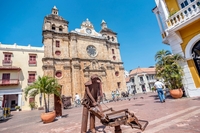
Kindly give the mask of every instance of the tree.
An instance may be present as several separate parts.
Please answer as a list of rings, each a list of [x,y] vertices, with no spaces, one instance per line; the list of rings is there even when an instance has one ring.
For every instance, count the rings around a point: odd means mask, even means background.
[[[26,99],[28,95],[32,96],[36,96],[38,94],[42,94],[44,98],[45,110],[46,113],[49,112],[49,98],[51,94],[56,94],[54,95],[60,96],[60,91],[59,93],[58,88],[62,87],[58,84],[58,83],[56,79],[51,77],[45,76],[41,77],[39,76],[37,80],[31,85],[25,88],[25,97]],[[46,94],[48,98],[48,103],[47,101]]]
[[[183,61],[184,59],[181,55],[177,54],[171,54],[171,52],[167,50],[160,50],[162,51],[158,51],[155,56],[156,64],[156,76],[161,78],[164,79],[165,84],[169,86],[169,89],[177,89],[182,87],[183,85],[182,83],[183,71],[182,67],[179,65],[180,61]]]

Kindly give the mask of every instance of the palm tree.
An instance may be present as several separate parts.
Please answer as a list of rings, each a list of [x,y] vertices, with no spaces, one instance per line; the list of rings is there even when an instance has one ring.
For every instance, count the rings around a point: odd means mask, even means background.
[[[58,96],[60,96],[60,91],[59,93],[58,88],[62,87],[58,84],[58,83],[56,79],[51,77],[45,76],[41,77],[39,76],[37,80],[31,85],[26,88],[25,89],[25,97],[26,99],[28,95],[32,96],[36,96],[38,94],[43,94],[45,107],[45,111],[46,113],[49,112],[49,98],[50,94],[54,94]],[[47,104],[46,95],[48,96],[48,102]]]
[[[164,79],[164,81],[169,87],[169,89],[174,89],[181,88],[183,86],[182,83],[183,70],[181,66],[180,67],[179,62],[184,60],[184,59],[181,55],[177,54],[172,54],[167,50],[160,50],[162,51],[158,51],[155,56],[155,60],[157,60],[156,67],[156,76]]]
[[[166,56],[171,55],[171,52],[168,50],[161,50],[157,52],[155,56],[155,61],[157,61],[157,64],[164,65],[165,61],[166,60],[164,60]]]

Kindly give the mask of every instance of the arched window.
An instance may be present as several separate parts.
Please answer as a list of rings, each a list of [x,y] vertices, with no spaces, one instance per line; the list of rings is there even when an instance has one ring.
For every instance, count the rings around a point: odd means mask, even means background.
[[[55,30],[55,25],[53,23],[52,28],[52,30]]]
[[[196,67],[198,71],[199,77],[200,75],[200,39],[194,46],[192,49],[192,56],[195,63]]]
[[[60,33],[61,32],[63,31],[63,27],[61,25],[59,28]]]

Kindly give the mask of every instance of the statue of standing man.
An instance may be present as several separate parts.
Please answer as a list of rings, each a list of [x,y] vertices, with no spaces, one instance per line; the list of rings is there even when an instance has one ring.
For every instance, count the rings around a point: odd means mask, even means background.
[[[81,133],[86,133],[87,131],[88,115],[90,107],[91,108],[98,106],[99,110],[102,111],[102,109],[100,105],[100,101],[103,95],[102,90],[102,85],[101,81],[98,76],[98,75],[94,74],[96,75],[91,76],[91,80],[85,83],[85,93],[82,104],[84,105],[83,108],[82,118]],[[96,133],[95,126],[95,115],[91,113],[90,114],[90,130],[92,133]]]

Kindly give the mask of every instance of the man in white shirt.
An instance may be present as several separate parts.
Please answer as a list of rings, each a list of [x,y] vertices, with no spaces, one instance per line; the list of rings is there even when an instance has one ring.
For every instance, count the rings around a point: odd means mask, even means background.
[[[157,90],[158,95],[161,103],[165,102],[165,96],[163,91],[164,85],[163,83],[159,81],[159,79],[157,79],[157,80],[154,84],[154,86]]]
[[[75,103],[76,105],[74,106],[80,105],[80,98],[78,94],[79,93],[76,93],[75,98]]]

